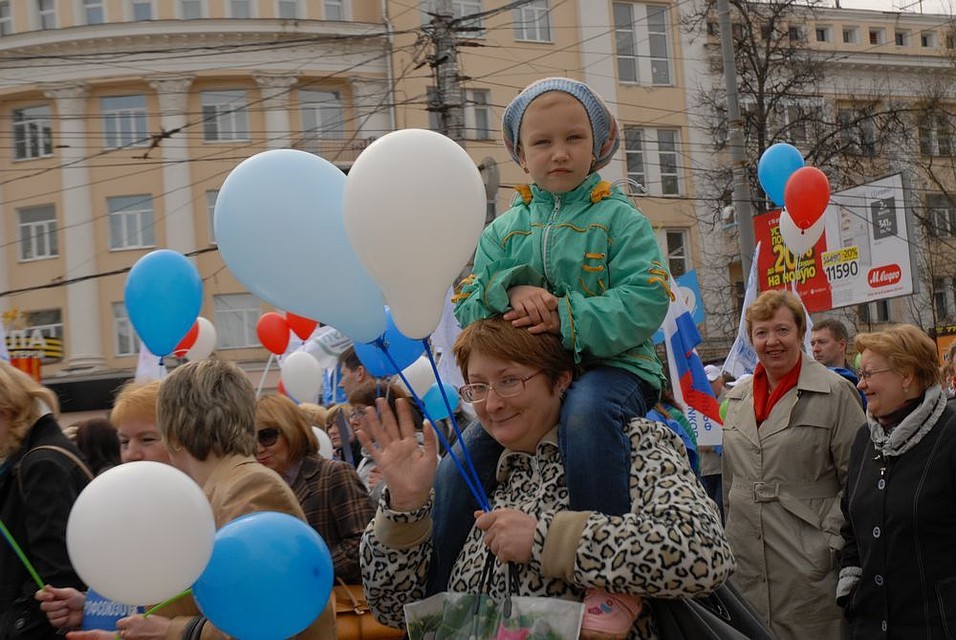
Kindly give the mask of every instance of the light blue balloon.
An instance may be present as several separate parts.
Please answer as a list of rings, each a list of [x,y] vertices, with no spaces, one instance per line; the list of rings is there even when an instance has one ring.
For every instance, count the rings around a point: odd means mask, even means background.
[[[758,178],[762,188],[770,199],[779,206],[784,206],[784,193],[786,184],[792,174],[805,165],[804,158],[798,149],[788,143],[776,143],[765,150],[758,162]]]
[[[424,352],[424,344],[421,340],[411,339],[401,333],[394,323],[390,310],[385,308],[386,327],[382,337],[388,353],[397,366],[396,368],[382,350],[376,342],[354,343],[355,352],[365,369],[374,376],[381,377],[394,375],[403,370],[417,360]]]
[[[449,413],[442,395],[442,388],[447,396],[449,405],[453,411],[459,406],[459,397],[457,391],[453,385],[445,383],[440,384],[436,381],[430,388],[422,398],[425,408],[427,416],[434,420],[440,420],[449,417]]]
[[[126,279],[124,299],[129,318],[139,336],[151,353],[160,356],[168,355],[192,327],[201,309],[203,293],[202,282],[196,267],[184,256],[176,251],[161,249],[145,254],[134,264]]]
[[[308,524],[288,514],[275,512],[256,512],[236,519],[223,526],[216,534],[212,556],[205,570],[191,588],[198,607],[215,627],[231,636],[244,640],[279,640],[291,637],[308,627],[322,612],[331,594],[334,569],[329,549],[319,534]]]
[[[276,149],[257,154],[240,163],[227,177],[218,194],[214,217],[215,234],[220,253],[231,272],[255,295],[281,309],[331,325],[357,342],[369,342],[385,331],[384,303],[380,290],[359,261],[346,234],[342,214],[342,198],[346,177],[338,167],[315,155],[293,149]]]

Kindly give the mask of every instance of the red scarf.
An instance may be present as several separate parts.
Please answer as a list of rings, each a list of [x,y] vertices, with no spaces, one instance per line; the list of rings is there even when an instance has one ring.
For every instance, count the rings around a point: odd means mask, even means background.
[[[753,400],[755,416],[758,427],[766,420],[775,404],[792,388],[797,384],[802,364],[802,355],[794,367],[778,381],[771,393],[769,386],[769,381],[763,365],[758,363],[754,373],[753,382]]]

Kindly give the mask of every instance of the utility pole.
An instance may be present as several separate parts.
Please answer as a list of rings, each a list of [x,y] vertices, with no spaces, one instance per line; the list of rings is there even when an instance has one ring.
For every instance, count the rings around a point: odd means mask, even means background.
[[[728,112],[728,143],[731,159],[734,182],[733,195],[733,204],[737,223],[738,243],[740,253],[743,277],[746,283],[751,266],[755,243],[749,181],[747,173],[747,161],[742,121],[737,92],[737,82],[731,25],[729,0],[717,0],[717,5]]]
[[[435,49],[434,57],[431,63],[436,81],[437,107],[440,117],[442,133],[460,144],[464,138],[464,119],[463,96],[458,61],[458,44],[453,19],[452,0],[436,0],[435,4],[436,10],[431,22],[433,29],[432,38]]]

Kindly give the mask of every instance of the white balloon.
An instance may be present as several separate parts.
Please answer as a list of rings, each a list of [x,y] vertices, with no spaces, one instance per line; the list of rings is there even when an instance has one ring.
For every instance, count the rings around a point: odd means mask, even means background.
[[[145,605],[161,602],[189,588],[205,569],[213,550],[215,523],[211,507],[201,488],[188,476],[171,465],[149,461],[139,461],[119,465],[97,476],[79,495],[70,513],[67,526],[67,547],[71,562],[82,580],[104,597],[124,604]]]
[[[408,381],[412,388],[411,390],[420,398],[435,384],[436,379],[430,363],[426,356],[421,356],[410,365],[403,370],[402,373]],[[408,392],[408,387],[399,376],[395,376],[396,383]]]
[[[281,378],[287,393],[298,402],[315,402],[322,385],[322,370],[315,358],[305,351],[298,351],[289,355],[281,365]]]
[[[311,428],[317,439],[319,444],[319,449],[318,453],[323,457],[327,459],[332,459],[334,455],[334,448],[331,439],[325,431],[318,427],[313,425]]]
[[[817,242],[825,230],[825,216],[821,216],[812,226],[805,230],[799,228],[793,221],[788,212],[784,208],[781,212],[779,223],[779,229],[781,237],[785,245],[795,257],[799,257],[808,252]]]
[[[215,349],[217,341],[217,333],[213,324],[205,318],[200,316],[196,320],[199,329],[196,340],[191,348],[185,353],[185,358],[190,361],[203,360],[209,357]]]
[[[408,338],[421,339],[433,332],[441,317],[446,291],[474,252],[485,221],[486,201],[485,189],[477,166],[464,150],[452,140],[436,132],[418,129],[405,129],[385,134],[363,151],[350,169],[343,196],[343,215],[347,234],[356,254],[384,295],[397,328]]]

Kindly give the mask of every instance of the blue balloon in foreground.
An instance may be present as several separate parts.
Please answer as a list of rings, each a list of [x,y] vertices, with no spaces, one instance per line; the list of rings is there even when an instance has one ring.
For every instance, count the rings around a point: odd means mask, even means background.
[[[327,546],[319,534],[306,523],[290,515],[276,512],[257,512],[236,519],[226,524],[217,532],[211,559],[205,570],[192,587],[193,595],[201,611],[218,629],[240,640],[280,640],[291,637],[308,627],[322,612],[331,594],[333,578],[333,563]]]
[[[390,310],[386,307],[386,328],[382,337],[388,353],[395,362],[397,368],[393,365],[375,342],[354,343],[356,354],[366,369],[374,376],[381,377],[395,375],[417,360],[424,352],[424,345],[422,341],[409,338],[400,332],[395,324]]]
[[[447,397],[449,406],[453,412],[459,406],[459,397],[457,391],[454,386],[446,383],[441,383],[441,387],[437,381],[431,387],[425,394],[422,399],[428,416],[433,420],[440,420],[446,418],[450,415],[442,395],[442,388]]]
[[[146,254],[137,261],[128,274],[125,286],[125,304],[129,318],[139,336],[151,353],[160,356],[168,355],[192,327],[201,310],[202,300],[202,281],[196,268],[183,254],[167,249],[161,249]]]
[[[784,194],[786,183],[794,172],[805,165],[802,155],[798,149],[788,143],[776,143],[765,150],[758,163],[758,179],[767,196],[778,206],[784,206]]]

